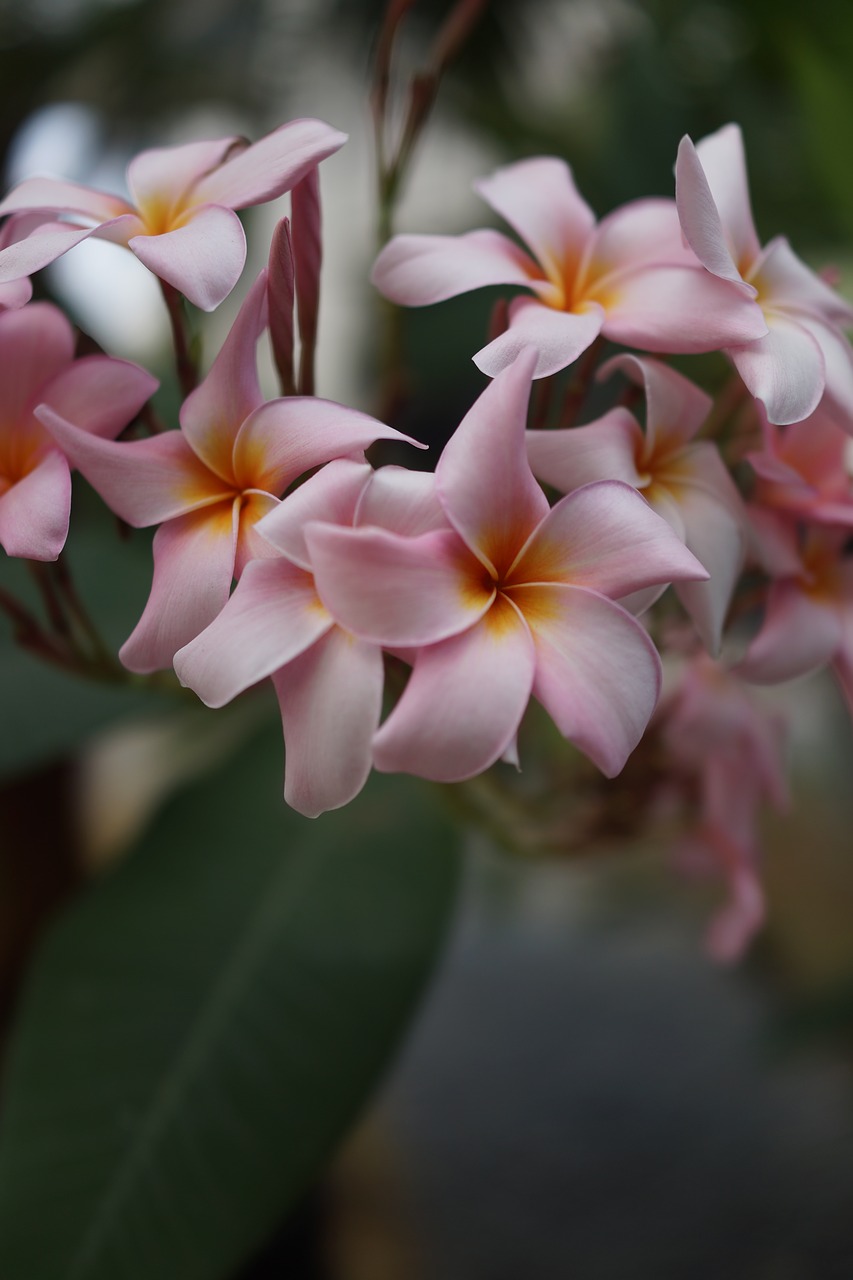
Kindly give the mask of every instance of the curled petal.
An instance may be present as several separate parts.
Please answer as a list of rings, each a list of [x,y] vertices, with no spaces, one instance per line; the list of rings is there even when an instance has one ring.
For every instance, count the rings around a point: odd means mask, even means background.
[[[605,313],[597,303],[585,304],[583,311],[571,312],[557,310],[533,298],[517,298],[510,304],[510,327],[472,357],[480,370],[493,378],[517,359],[527,346],[537,350],[538,357],[533,376],[537,378],[548,376],[569,365],[588,348],[601,331]]]
[[[460,236],[428,235],[402,235],[394,237],[381,251],[371,273],[371,281],[383,295],[399,305],[417,306],[435,303],[481,287],[501,284],[530,285],[532,281],[542,278],[542,273],[533,260],[504,235],[492,230],[479,230]]]
[[[670,367],[652,359],[644,359],[631,355],[621,355],[613,358],[600,368],[598,376],[605,379],[617,370],[622,372],[636,384],[644,388],[646,403],[646,455],[650,456],[659,448],[678,448],[686,444],[694,437],[712,409],[712,399],[694,383]]]
[[[606,309],[606,319],[602,332],[611,340],[647,350],[668,353],[700,353],[754,340],[767,333],[767,323],[758,304],[730,284],[701,269],[687,266],[650,266],[624,273],[613,279],[601,300]]]
[[[149,270],[172,285],[195,305],[206,311],[214,310],[232,290],[242,271],[246,255],[245,234],[239,219],[230,209],[211,204],[194,209],[184,215],[180,226],[159,235],[134,235],[128,242],[130,248]]]
[[[412,536],[447,527],[448,523],[437,495],[434,473],[409,470],[402,467],[389,465],[372,472],[358,502],[354,522],[358,526],[375,526],[405,536]]]
[[[535,157],[500,168],[490,176],[475,183],[475,189],[513,228],[532,250],[548,273],[559,278],[564,276],[567,262],[576,267],[595,222],[594,214],[578,192],[569,166],[557,157]]]
[[[746,345],[730,347],[729,353],[740,375],[751,394],[762,403],[771,422],[783,425],[798,421],[810,415],[818,405],[824,390],[825,374],[824,359],[817,341],[801,324],[777,312],[768,316],[769,331],[766,336]]]
[[[193,203],[212,203],[238,209],[265,202],[284,194],[305,176],[310,169],[335,152],[346,142],[348,136],[319,120],[307,118],[288,122],[248,147],[238,151],[198,181],[191,191]]]
[[[8,555],[41,561],[56,561],[66,541],[69,523],[71,496],[71,480],[67,461],[57,450],[51,449],[31,471],[0,496],[0,543]]]
[[[641,481],[637,461],[643,450],[644,438],[639,424],[627,409],[616,407],[594,422],[577,428],[526,432],[528,459],[532,470],[539,480],[567,493],[589,483],[601,480],[618,480],[637,488]]]
[[[737,231],[740,236],[743,231],[743,215],[737,190],[731,190],[724,207],[732,228],[725,225],[698,153],[690,138],[685,135],[679,146],[676,164],[676,201],[680,220],[685,237],[701,263],[709,272],[722,279],[738,284],[744,284],[741,271],[733,256],[738,250],[734,235],[730,240],[728,232]],[[757,253],[758,245],[753,228],[752,235]],[[751,214],[747,203],[747,214],[751,224]],[[719,193],[722,200],[724,192],[721,188]]]
[[[785,581],[771,585],[764,622],[735,671],[742,679],[761,684],[781,683],[825,666],[840,647],[842,639],[842,624],[837,609],[809,597],[798,584]]]
[[[305,528],[312,520],[348,526],[353,524],[358,501],[373,473],[369,464],[351,459],[338,459],[330,462],[291,493],[266,516],[257,528],[257,532],[281,553],[306,570],[311,569],[311,558],[305,539]]]
[[[739,267],[754,260],[761,249],[753,221],[749,193],[745,154],[741,130],[737,124],[728,124],[699,142],[696,149],[727,237]]]

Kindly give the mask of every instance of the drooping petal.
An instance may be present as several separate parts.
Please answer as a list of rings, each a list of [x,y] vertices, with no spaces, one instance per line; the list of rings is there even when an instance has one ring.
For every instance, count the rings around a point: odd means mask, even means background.
[[[27,179],[18,184],[0,203],[0,217],[19,211],[43,210],[49,212],[77,214],[97,222],[101,222],[134,212],[133,207],[124,200],[73,182],[51,178],[37,177]]]
[[[43,405],[35,412],[74,467],[80,471],[114,512],[134,527],[151,526],[234,495],[195,455],[179,431],[170,431],[143,440],[122,442],[101,439],[63,419],[47,405]]]
[[[566,493],[592,482],[605,479],[617,479],[637,488],[641,480],[637,462],[643,448],[643,434],[637,421],[626,408],[616,407],[592,423],[577,428],[534,431],[526,432],[527,455],[533,473],[541,481]]]
[[[679,492],[679,505],[684,523],[687,545],[711,576],[707,582],[682,582],[675,585],[676,593],[693,620],[708,652],[716,656],[720,648],[723,625],[744,558],[745,538],[741,523],[732,518],[728,510],[700,488],[684,485]]]
[[[65,544],[68,530],[71,498],[71,480],[67,461],[57,450],[51,449],[31,471],[0,496],[0,543],[8,555],[41,561],[55,561]]]
[[[824,359],[817,341],[802,325],[779,312],[768,315],[769,332],[766,336],[743,346],[731,346],[728,352],[750,393],[761,402],[771,422],[782,425],[798,421],[812,413],[823,395],[825,378]]]
[[[533,535],[512,570],[510,580],[518,586],[529,583],[573,583],[616,598],[650,585],[686,579],[705,579],[708,575],[668,524],[654,512],[637,491],[618,481],[602,481],[574,491],[557,503]]]
[[[578,746],[608,778],[617,775],[642,736],[660,694],[661,668],[657,652],[643,627],[619,605],[592,591],[559,584],[525,587],[511,593],[532,631],[536,654],[536,670],[533,691],[563,735]]]
[[[530,286],[532,280],[541,279],[542,273],[535,262],[506,236],[491,230],[479,230],[459,236],[439,235],[400,235],[393,238],[379,254],[371,272],[371,281],[384,296],[399,305],[416,306],[432,304],[481,287],[502,284]]]
[[[583,310],[569,312],[555,309],[534,298],[515,298],[509,307],[510,327],[474,355],[473,359],[478,369],[494,378],[518,359],[525,348],[532,347],[537,351],[538,357],[533,376],[537,378],[546,377],[568,366],[588,348],[601,331],[605,318],[604,310],[596,303],[585,304]]]
[[[679,144],[675,169],[677,209],[685,237],[701,263],[715,276],[739,285],[745,284],[735,256],[740,257],[741,247],[737,241],[744,241],[744,221],[742,201],[745,194],[747,202],[746,212],[751,224],[748,195],[736,172],[734,182],[727,192],[723,182],[717,183],[720,199],[724,202],[725,220],[718,205],[696,148],[686,135]],[[756,253],[758,245],[753,227],[752,236]],[[752,255],[747,254],[747,262],[751,262]]]
[[[59,309],[48,303],[35,303],[22,310],[0,313],[0,421],[6,429],[28,417],[45,385],[71,364],[74,351],[74,337],[71,325]]]
[[[130,248],[150,271],[173,286],[195,305],[205,311],[214,310],[233,289],[242,271],[246,255],[246,239],[240,220],[232,210],[213,204],[199,206],[185,214],[180,225],[161,234],[133,236],[128,243]]]
[[[375,526],[405,536],[414,536],[431,531],[448,527],[448,522],[438,498],[434,473],[410,470],[399,466],[383,466],[378,470],[372,471],[359,499],[353,522],[359,526]]]
[[[548,273],[559,278],[572,274],[581,258],[586,242],[595,224],[594,214],[578,192],[569,166],[563,160],[552,157],[534,157],[500,168],[491,175],[474,183],[475,189],[514,229],[532,250]]]
[[[305,539],[305,528],[313,520],[348,526],[353,524],[357,503],[373,473],[369,463],[339,458],[330,462],[291,493],[266,516],[256,531],[281,553],[306,570],[311,570],[311,558]]]
[[[803,310],[818,319],[845,326],[853,324],[853,307],[817,275],[795,254],[786,238],[781,236],[769,242],[754,267],[749,279],[758,290],[763,304],[771,308],[781,308],[793,314]]]
[[[372,767],[372,739],[380,718],[384,673],[381,649],[354,638],[336,626],[305,652],[275,674],[273,680],[280,703],[286,755],[284,801],[306,817],[315,817],[324,812],[344,806],[360,792]]]
[[[174,667],[182,684],[190,686],[207,706],[220,707],[300,654],[333,626],[332,619],[320,602],[311,575],[280,556],[273,559],[254,560],[248,564],[234,592],[211,623],[175,654]]]
[[[535,355],[529,348],[491,383],[477,399],[445,447],[435,472],[437,493],[446,516],[465,542],[487,567],[500,573],[509,566],[533,529],[548,513],[548,501],[534,478],[526,458],[525,427]]]
[[[644,388],[646,403],[646,456],[651,457],[660,449],[677,449],[691,441],[711,411],[713,400],[694,383],[669,366],[652,359],[644,359],[628,354],[615,357],[602,366],[597,376],[607,378],[615,371],[621,371],[636,384]]]
[[[305,535],[320,597],[339,624],[364,639],[387,646],[412,647],[435,643],[470,627],[486,612],[494,598],[494,585],[454,531],[438,531],[407,539],[375,528],[346,529],[321,522],[307,526]]]
[[[842,624],[837,609],[808,596],[797,582],[783,581],[772,584],[770,589],[764,622],[740,663],[734,669],[737,675],[750,682],[762,684],[776,684],[804,675],[825,665],[839,648],[842,640]]]
[[[148,149],[138,154],[129,164],[127,170],[128,187],[137,206],[149,225],[159,217],[164,222],[177,215],[185,205],[187,195],[193,185],[221,163],[232,149],[245,145],[239,137],[231,136],[223,139],[195,141],[174,146]]]
[[[200,385],[185,399],[180,412],[181,428],[196,454],[224,480],[233,481],[233,444],[244,421],[263,401],[256,365],[256,346],[267,320],[266,271],[262,271],[249,291],[227,336],[210,370]]]
[[[379,771],[404,772],[443,782],[457,782],[478,774],[500,758],[513,742],[532,689],[534,673],[534,650],[528,627],[513,605],[499,596],[486,616],[462,634],[420,650],[402,698],[374,738],[374,760]]]
[[[94,354],[74,361],[45,387],[43,401],[61,417],[95,435],[113,439],[128,425],[157,388],[158,381],[142,367],[127,361]]]
[[[233,454],[234,474],[240,487],[255,487],[280,495],[291,482],[315,466],[363,450],[379,438],[403,441],[419,447],[416,442],[368,415],[327,400],[310,396],[281,398],[264,403],[244,422],[236,438]]]
[[[600,300],[607,311],[602,333],[613,341],[655,352],[672,353],[698,353],[752,341],[766,333],[767,324],[758,304],[729,283],[699,268],[684,266],[649,266],[611,278]]]
[[[234,568],[238,507],[236,503],[224,503],[168,521],[157,530],[153,542],[154,570],[151,592],[139,622],[119,652],[120,659],[129,670],[142,674],[171,667],[175,653],[211,623],[228,600]]]
[[[312,168],[341,148],[348,136],[319,120],[307,118],[286,123],[255,143],[240,151],[203,177],[194,185],[191,195],[194,204],[213,203],[236,209],[240,209],[276,198],[292,188]]]

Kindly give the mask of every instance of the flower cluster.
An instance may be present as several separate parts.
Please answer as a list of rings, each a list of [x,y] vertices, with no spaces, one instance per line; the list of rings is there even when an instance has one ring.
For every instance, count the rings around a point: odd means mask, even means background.
[[[723,873],[733,900],[713,930],[712,949],[726,957],[740,950],[762,917],[756,822],[764,801],[782,805],[786,788],[775,726],[742,682],[775,683],[830,664],[853,707],[853,566],[847,553],[853,506],[844,434],[853,434],[853,354],[844,332],[853,310],[779,238],[761,248],[751,215],[741,134],[734,125],[678,152],[675,199],[636,200],[597,222],[562,159],[523,159],[479,182],[478,191],[516,236],[485,228],[461,236],[403,235],[390,239],[374,264],[373,283],[393,303],[420,307],[490,284],[516,287],[498,330],[473,358],[490,379],[430,471],[371,465],[363,452],[376,441],[408,439],[371,416],[316,397],[306,362],[316,337],[320,247],[318,165],[344,143],[344,135],[320,121],[296,120],[251,146],[233,138],[144,152],[128,167],[129,200],[52,179],[24,180],[1,204],[0,269],[0,540],[9,555],[50,562],[62,553],[75,467],[124,522],[155,527],[151,596],[119,658],[135,674],[170,668],[210,706],[219,707],[269,677],[280,702],[286,748],[285,799],[311,817],[352,800],[374,767],[447,783],[468,780],[501,760],[519,765],[518,735],[531,698],[605,777],[615,779],[650,727],[649,790],[679,797],[685,848]],[[161,280],[173,325],[184,397],[177,427],[140,436],[139,414],[156,385],[146,370],[102,354],[75,359],[73,329],[54,305],[30,302],[27,277],[92,234],[124,244]],[[291,211],[206,378],[195,376],[182,323],[184,299],[209,311],[231,291],[245,265],[245,234],[234,211],[291,192]],[[735,369],[717,401],[665,361],[668,356],[723,351]],[[673,622],[669,585],[693,626],[681,634],[678,685],[656,712],[663,677],[658,649]],[[267,401],[257,378],[256,345],[268,332],[284,394]],[[578,425],[593,378],[614,401],[604,414]],[[604,340],[646,353],[617,352],[596,367]],[[304,367],[294,375],[294,302]],[[568,392],[555,375],[578,362]]]

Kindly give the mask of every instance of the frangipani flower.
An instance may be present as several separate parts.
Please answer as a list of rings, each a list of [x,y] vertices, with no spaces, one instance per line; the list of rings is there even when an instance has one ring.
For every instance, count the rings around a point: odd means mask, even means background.
[[[436,470],[436,492],[447,526],[408,538],[376,528],[309,524],[305,533],[320,599],[340,625],[366,642],[416,651],[407,688],[374,740],[374,759],[379,770],[412,772],[438,781],[457,781],[475,775],[514,749],[516,732],[532,692],[560,727],[608,776],[618,772],[642,734],[658,696],[661,664],[645,630],[611,598],[665,580],[705,576],[705,572],[668,526],[627,486],[614,481],[591,485],[563,499],[551,511],[526,462],[524,428],[536,352],[527,350],[484,391],[447,445]]]
[[[372,766],[372,740],[380,719],[384,672],[381,648],[340,628],[317,596],[304,528],[319,521],[350,526],[361,519],[410,536],[443,525],[444,519],[434,494],[434,476],[389,466],[375,473],[366,462],[342,459],[330,462],[260,521],[256,532],[268,540],[276,555],[250,561],[230,599],[211,625],[175,655],[175,668],[182,682],[194,689],[206,704],[217,708],[266,677],[272,676],[280,704],[286,748],[285,801],[310,818],[345,804],[361,790]]]
[[[70,324],[58,309],[46,302],[0,313],[0,542],[9,555],[43,561],[55,561],[64,546],[68,532],[71,497],[71,479],[68,461],[34,412],[43,403],[78,423],[82,438],[114,437],[131,421],[158,385],[154,377],[130,362],[99,355],[74,360],[75,336]]]
[[[751,499],[752,503],[810,522],[852,526],[853,522],[853,489],[850,472],[850,439],[820,406],[809,418],[780,429],[760,413],[764,448],[745,454],[758,477]]]
[[[763,404],[772,423],[787,424],[803,419],[813,412],[824,395],[847,429],[853,432],[853,354],[841,328],[853,324],[853,309],[795,255],[784,236],[775,238],[762,249],[753,223],[742,136],[739,127],[731,123],[694,146],[688,136],[681,140],[676,167],[676,199],[684,235],[703,265],[718,278],[740,287],[743,295],[755,298],[765,317],[769,332],[752,340],[726,344],[728,352],[750,393]]]
[[[476,186],[480,195],[505,218],[529,247],[530,254],[499,232],[484,229],[460,236],[400,235],[382,250],[373,269],[373,282],[385,296],[402,305],[426,305],[487,285],[522,285],[534,295],[516,298],[509,307],[510,328],[474,356],[477,366],[492,377],[511,363],[526,345],[538,350],[535,377],[548,376],[572,363],[600,333],[614,341],[659,352],[702,352],[757,338],[767,331],[760,311],[748,297],[703,272],[693,254],[684,247],[673,200],[640,200],[619,208],[596,225],[594,214],[576,190],[569,166],[557,158],[533,158],[502,168]]]
[[[235,210],[269,201],[292,189],[311,169],[342,146],[347,136],[319,120],[305,119],[288,122],[253,145],[235,137],[144,151],[131,162],[126,173],[131,202],[68,181],[36,177],[21,182],[0,204],[0,215],[23,211],[64,216],[68,223],[49,222],[0,252],[0,282],[13,280],[42,268],[91,235],[127,245],[150,270],[204,310],[212,310],[231,292],[242,271],[246,255],[245,234]]]
[[[596,480],[617,479],[634,486],[658,514],[665,518],[711,575],[707,581],[679,581],[674,587],[709,652],[718,652],[725,618],[745,551],[745,512],[739,495],[713,443],[693,439],[712,408],[710,398],[686,378],[657,361],[627,355],[613,359],[599,371],[603,376],[620,369],[645,388],[647,410],[645,434],[629,410],[617,407],[590,425],[563,430],[527,432],[528,459],[535,476],[565,493]],[[644,606],[652,602],[654,595],[643,599]]]
[[[122,662],[131,670],[143,673],[170,666],[175,652],[210,623],[227,601],[232,580],[253,556],[270,554],[269,545],[254,535],[254,527],[296,478],[319,464],[363,449],[379,438],[405,439],[399,433],[362,413],[314,397],[287,397],[265,402],[259,386],[254,349],[265,326],[267,313],[266,274],[263,270],[256,281],[207,377],[182,405],[179,430],[128,443],[112,443],[89,436],[58,413],[44,407],[39,415],[61,446],[114,512],[134,527],[161,525],[154,539],[154,576],[151,594],[139,624],[119,652]]]

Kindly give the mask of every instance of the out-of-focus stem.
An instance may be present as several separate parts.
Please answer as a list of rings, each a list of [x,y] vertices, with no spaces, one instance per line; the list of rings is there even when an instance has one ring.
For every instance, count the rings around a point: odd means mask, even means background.
[[[168,282],[161,280],[160,282],[171,325],[178,380],[182,394],[185,398],[194,390],[198,383],[198,370],[192,354],[185,313],[183,296]]]

